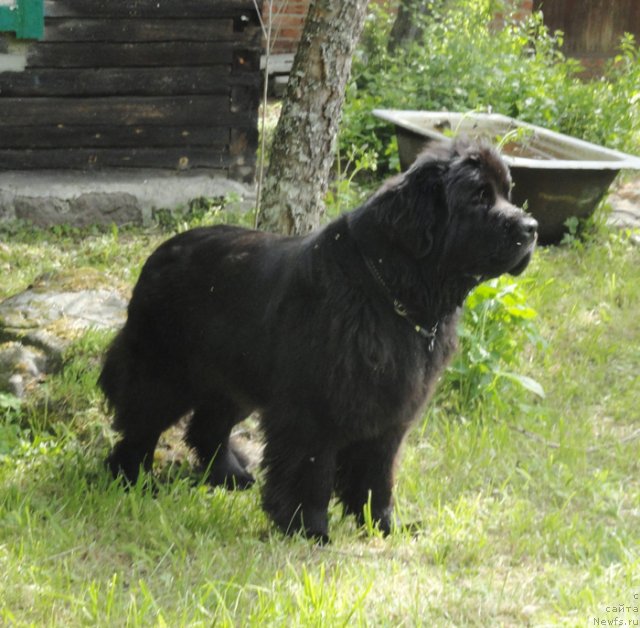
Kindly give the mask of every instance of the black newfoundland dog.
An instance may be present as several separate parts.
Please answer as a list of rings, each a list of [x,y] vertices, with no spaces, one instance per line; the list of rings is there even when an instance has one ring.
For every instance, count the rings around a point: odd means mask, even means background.
[[[265,442],[263,506],[282,531],[328,540],[328,503],[335,492],[347,511],[363,521],[363,508],[369,503],[373,519],[386,534],[391,528],[394,470],[399,447],[456,345],[456,321],[465,297],[478,283],[503,273],[520,274],[529,262],[537,237],[537,222],[509,202],[510,180],[507,167],[489,145],[457,142],[422,154],[407,172],[391,180],[359,208],[306,237],[285,237],[228,226],[198,228],[176,236],[161,245],[148,259],[133,292],[126,324],[108,351],[99,382],[115,413],[114,427],[122,436],[107,461],[113,474],[135,483],[141,468],[150,470],[159,434],[191,411],[185,440],[196,451],[211,484],[243,489],[253,484],[244,457],[229,444],[230,429],[255,409],[260,413]]]

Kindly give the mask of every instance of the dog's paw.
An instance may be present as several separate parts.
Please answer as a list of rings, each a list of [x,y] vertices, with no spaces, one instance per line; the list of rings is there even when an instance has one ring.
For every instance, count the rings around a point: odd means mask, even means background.
[[[272,519],[279,529],[287,535],[292,536],[300,535],[309,540],[319,545],[326,545],[331,541],[328,532],[328,517],[327,512],[319,509],[309,509],[303,510],[300,506],[290,509],[281,509],[277,512],[267,510],[270,514]]]
[[[227,450],[225,455],[214,460],[208,472],[206,479],[211,486],[221,486],[229,490],[245,490],[251,487],[255,483],[255,479],[251,473],[249,473],[232,450]]]
[[[243,470],[242,472],[229,475],[226,475],[220,485],[224,486],[227,490],[246,490],[252,487],[255,483],[255,478],[248,472]]]

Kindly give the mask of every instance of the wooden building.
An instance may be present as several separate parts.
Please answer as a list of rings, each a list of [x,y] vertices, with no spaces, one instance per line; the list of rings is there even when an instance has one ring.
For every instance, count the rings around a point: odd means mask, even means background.
[[[253,180],[257,139],[257,115],[260,91],[261,28],[253,0],[44,0],[44,30],[42,39],[21,44],[13,35],[0,34],[0,170],[141,168],[183,170],[203,169],[243,181]],[[3,67],[2,56],[17,51],[24,56],[22,67]]]
[[[563,51],[566,55],[580,59],[587,67],[596,70],[608,59],[616,55],[621,38],[625,32],[633,34],[638,42],[640,38],[640,0],[534,0],[534,9],[543,11],[545,24],[553,31],[560,30],[564,33],[564,42]]]
[[[262,37],[255,0],[0,0],[0,171],[55,169],[167,169],[175,171],[206,170],[242,181],[253,181],[256,149]],[[620,37],[626,30],[640,37],[640,2],[636,0],[507,0],[520,15],[542,8],[548,27],[565,31],[565,53],[595,63],[614,54]],[[285,53],[289,63],[298,43],[310,0],[273,0],[275,41],[273,53]],[[268,1],[258,0],[258,8]]]

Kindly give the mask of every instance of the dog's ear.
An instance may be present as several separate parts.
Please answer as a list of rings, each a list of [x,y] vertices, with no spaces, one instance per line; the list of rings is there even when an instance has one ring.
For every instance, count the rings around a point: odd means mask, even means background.
[[[401,174],[386,182],[364,205],[362,209],[371,209],[370,218],[375,224],[380,236],[404,251],[407,255],[416,260],[426,257],[431,251],[435,240],[433,232],[448,221],[448,211],[444,183],[445,176],[451,159],[452,148],[451,143],[431,147],[419,156],[407,172]],[[358,215],[355,220],[361,225],[367,222],[365,212]]]
[[[426,257],[432,249],[434,240],[433,232],[437,222],[443,219],[447,209],[443,180],[448,165],[448,156],[429,153],[421,156],[404,176],[398,190],[396,209],[393,213],[393,227],[395,238],[411,257],[418,259]]]

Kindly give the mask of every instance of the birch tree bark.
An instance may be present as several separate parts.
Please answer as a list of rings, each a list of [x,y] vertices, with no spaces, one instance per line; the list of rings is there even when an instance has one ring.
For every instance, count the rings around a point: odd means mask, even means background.
[[[306,233],[319,225],[324,209],[324,202],[334,157],[334,147],[353,53],[364,24],[368,0],[311,0],[301,40],[293,64],[281,114],[271,147],[269,168],[265,179],[258,225],[263,229],[288,234]]]

